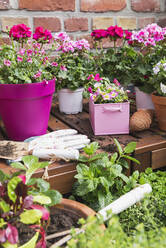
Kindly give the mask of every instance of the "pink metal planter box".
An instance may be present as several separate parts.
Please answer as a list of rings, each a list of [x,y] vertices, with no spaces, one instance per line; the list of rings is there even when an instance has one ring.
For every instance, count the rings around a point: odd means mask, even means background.
[[[118,134],[128,134],[129,132],[129,114],[130,104],[129,102],[119,103],[114,103],[98,104],[94,104],[94,103],[90,98],[89,103],[89,108],[90,120],[93,131],[95,135],[99,135]]]

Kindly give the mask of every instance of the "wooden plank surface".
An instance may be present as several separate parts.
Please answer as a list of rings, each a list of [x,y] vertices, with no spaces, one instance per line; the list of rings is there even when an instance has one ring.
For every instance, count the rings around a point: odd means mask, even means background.
[[[162,148],[164,149],[160,149],[153,151],[152,152],[152,160],[151,165],[153,169],[155,169],[160,168],[166,166],[166,148]]]

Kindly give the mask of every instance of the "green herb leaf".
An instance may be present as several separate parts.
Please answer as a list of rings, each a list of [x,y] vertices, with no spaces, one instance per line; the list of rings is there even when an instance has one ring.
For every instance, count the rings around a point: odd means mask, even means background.
[[[135,150],[136,146],[136,142],[131,142],[124,148],[124,152],[127,153],[131,153]]]

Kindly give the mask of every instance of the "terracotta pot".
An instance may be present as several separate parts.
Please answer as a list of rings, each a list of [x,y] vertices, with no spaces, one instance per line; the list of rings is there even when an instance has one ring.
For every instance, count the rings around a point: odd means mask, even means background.
[[[154,104],[155,108],[155,112],[157,117],[158,123],[159,128],[164,131],[166,131],[166,97],[158,96],[154,94],[152,94],[152,100]]]
[[[57,208],[68,211],[72,212],[80,216],[80,218],[83,217],[81,218],[86,218],[91,215],[95,215],[96,213],[96,212],[87,206],[79,202],[72,200],[63,198],[60,203],[61,204],[57,204],[56,207]]]

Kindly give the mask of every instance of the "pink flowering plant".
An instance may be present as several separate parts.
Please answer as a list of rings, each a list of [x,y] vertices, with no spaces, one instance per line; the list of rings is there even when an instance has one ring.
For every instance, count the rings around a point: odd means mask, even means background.
[[[55,59],[50,63],[49,68],[48,66],[50,72],[55,76],[57,89],[59,90],[63,88],[67,88],[71,90],[75,90],[79,88],[84,86],[85,81],[90,70],[89,65],[90,58],[89,54],[90,46],[87,40],[83,39],[74,41],[64,32],[59,33],[55,34],[54,39],[54,51],[56,51]]]
[[[133,60],[132,68],[131,72],[132,80],[131,82],[141,90],[147,93],[152,93],[154,90],[153,84],[151,82],[151,78],[152,78],[154,74],[153,69],[158,62],[159,61],[165,56],[166,56],[166,28],[162,28],[155,23],[153,23],[148,25],[144,28],[139,30],[140,31],[133,31],[131,36],[129,40],[129,45],[136,49],[137,53],[137,55],[134,61]]]
[[[52,79],[51,73],[46,69],[49,62],[48,60],[48,56],[47,52],[45,48],[46,43],[50,43],[52,38],[51,33],[47,30],[45,30],[41,27],[37,27],[33,35],[30,28],[23,24],[15,25],[7,32],[10,38],[11,45],[4,44],[0,48],[0,84],[19,84],[40,82],[44,80],[48,80]]]
[[[97,73],[96,75],[90,74],[88,78],[87,79],[88,82],[87,83],[86,88],[89,93],[90,97],[93,102],[97,104],[108,103],[116,103],[127,102],[128,100],[128,91],[123,88],[120,84],[118,80],[115,78],[112,83],[110,82],[108,78],[100,77],[100,74]]]
[[[122,28],[117,26],[111,26],[107,29],[102,29],[94,30],[91,34],[92,37],[94,42],[94,46],[96,50],[94,54],[95,59],[94,60],[94,67],[93,71],[98,72],[102,75],[107,77],[112,81],[116,78],[117,78],[126,85],[130,84],[132,79],[130,75],[131,66],[136,57],[136,53],[133,47],[128,46],[128,42],[130,39],[132,34],[130,31],[122,29]],[[106,49],[103,48],[104,43],[110,41],[112,46],[110,48]]]
[[[32,174],[38,169],[48,166],[48,162],[39,162],[37,157],[29,155],[22,158],[23,163],[19,162],[12,163],[11,166],[19,170],[12,174],[6,174],[0,170],[0,247],[17,247],[42,248],[46,248],[45,232],[49,223],[50,215],[48,207],[56,204],[60,202],[61,198],[61,194],[54,190],[50,190],[49,183],[40,178],[31,178]]]
[[[150,84],[152,89],[153,88],[154,95],[155,94],[159,96],[163,96],[166,97],[166,58],[164,58],[160,60],[157,64],[153,66],[153,72],[152,76],[149,81],[149,86]]]

